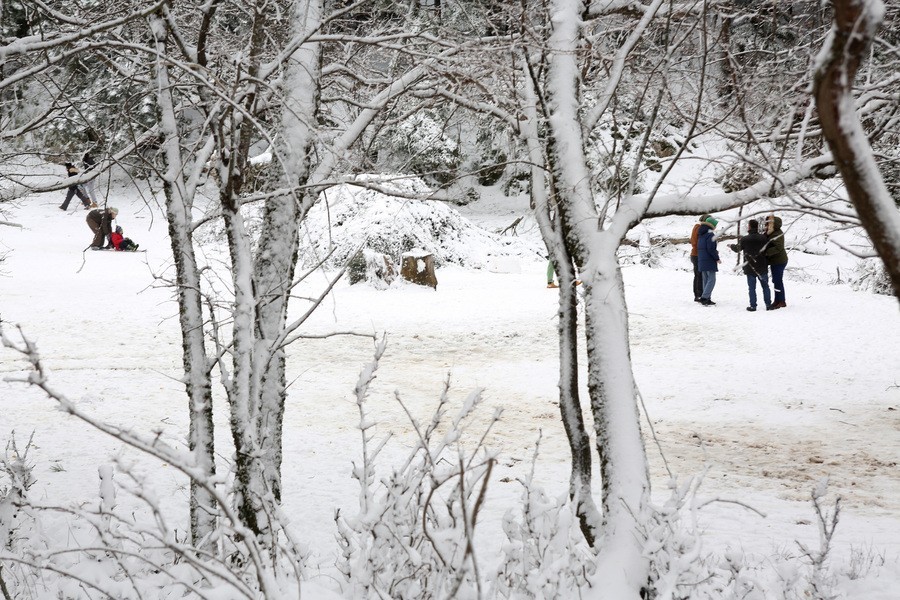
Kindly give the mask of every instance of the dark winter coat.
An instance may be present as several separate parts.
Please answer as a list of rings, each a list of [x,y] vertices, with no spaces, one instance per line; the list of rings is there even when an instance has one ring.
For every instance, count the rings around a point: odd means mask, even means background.
[[[788,256],[785,249],[784,238],[784,234],[781,228],[783,220],[779,217],[774,217],[774,222],[772,226],[767,227],[768,242],[766,248],[766,256],[769,265],[778,265],[787,264],[788,260]]]
[[[714,231],[707,225],[701,225],[699,230],[697,247],[698,249],[698,270],[702,272],[705,271],[717,271],[717,263],[720,260]]]
[[[109,209],[94,209],[89,212],[86,218],[86,222],[95,235],[94,240],[91,245],[100,247],[113,231],[112,222],[115,218]]]
[[[758,276],[767,274],[768,264],[766,257],[766,251],[767,237],[760,233],[754,231],[743,237],[738,241],[740,242],[729,247],[736,252],[743,251],[743,272],[748,275],[754,275]]]

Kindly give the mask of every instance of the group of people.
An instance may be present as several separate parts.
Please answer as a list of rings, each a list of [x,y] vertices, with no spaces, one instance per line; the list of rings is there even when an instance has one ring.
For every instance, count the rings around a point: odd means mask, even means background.
[[[729,246],[734,252],[743,252],[743,271],[747,279],[749,298],[748,312],[757,311],[757,282],[761,286],[765,310],[773,310],[786,307],[783,275],[789,259],[785,249],[781,218],[770,214],[764,221],[762,232],[758,219],[748,220],[748,233],[739,239],[738,243]],[[691,258],[694,276],[693,283],[694,301],[706,306],[712,306],[716,304],[711,297],[716,281],[717,265],[721,264],[715,233],[719,221],[710,215],[702,215],[692,229],[691,238]],[[774,296],[769,289],[769,272],[770,268],[774,292]]]
[[[94,235],[89,247],[94,250],[110,250],[133,251],[138,249],[138,245],[128,238],[124,237],[124,233],[121,227],[113,225],[119,211],[114,207],[99,208],[93,180],[89,180],[81,184],[73,184],[68,188],[66,197],[59,208],[66,211],[73,197],[77,196],[81,201],[85,210],[91,211],[87,214],[86,223]],[[93,168],[97,164],[90,152],[86,152],[81,160],[86,172]],[[78,168],[70,161],[64,164],[69,178],[79,174]]]

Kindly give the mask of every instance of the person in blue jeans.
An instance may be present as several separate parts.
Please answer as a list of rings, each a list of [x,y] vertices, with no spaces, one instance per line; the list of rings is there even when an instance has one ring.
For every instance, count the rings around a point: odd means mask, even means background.
[[[766,232],[768,239],[766,247],[766,256],[771,271],[774,293],[772,309],[786,308],[786,300],[783,275],[788,263],[788,256],[785,248],[784,235],[782,228],[782,218],[775,216],[771,216],[766,218]]]
[[[739,243],[728,246],[735,252],[743,252],[743,271],[747,279],[750,303],[746,311],[754,312],[757,308],[757,300],[756,285],[758,281],[762,287],[764,303],[767,311],[772,309],[771,295],[768,283],[768,269],[765,251],[767,240],[766,236],[759,232],[759,224],[757,220],[751,219],[748,223],[748,234],[740,238]]]
[[[708,217],[699,227],[697,247],[698,251],[698,269],[701,274],[703,288],[699,303],[704,306],[712,306],[716,304],[711,300],[711,295],[716,283],[717,265],[721,263],[717,248],[717,244],[714,230],[719,221],[713,217]]]

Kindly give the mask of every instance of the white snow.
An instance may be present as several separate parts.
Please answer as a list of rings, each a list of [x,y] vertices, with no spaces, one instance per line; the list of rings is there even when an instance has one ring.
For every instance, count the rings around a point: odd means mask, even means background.
[[[772,556],[798,555],[796,540],[817,548],[819,536],[809,497],[827,476],[826,504],[842,497],[842,511],[829,560],[845,598],[896,599],[900,576],[900,328],[895,298],[853,291],[846,285],[830,285],[836,265],[848,272],[856,262],[827,245],[808,255],[792,250],[786,284],[788,309],[748,313],[745,278],[730,271],[731,253],[722,242],[723,265],[713,297],[719,305],[707,309],[693,302],[686,247],[669,249],[655,269],[631,263],[624,270],[635,375],[660,447],[644,421],[655,501],[668,496],[665,461],[681,482],[709,468],[699,492],[703,500],[715,500],[699,511],[705,551],[766,564]],[[543,436],[534,479],[554,497],[564,495],[568,484],[568,450],[557,407],[556,291],[545,288],[546,262],[520,253],[516,268],[476,270],[448,264],[438,268],[439,291],[398,282],[383,290],[341,282],[307,326],[307,333],[346,331],[387,332],[387,348],[367,395],[366,416],[379,436],[394,434],[380,460],[402,457],[412,442],[412,428],[394,396],[395,389],[419,422],[429,419],[449,371],[455,412],[477,388],[484,388],[478,413],[485,422],[504,409],[487,445],[501,452],[478,529],[482,560],[500,552],[504,542],[502,515],[522,491],[515,478],[526,478],[539,431]],[[117,186],[109,192],[120,223],[146,253],[81,252],[92,237],[80,208],[63,213],[57,207],[65,190],[23,199],[3,217],[24,227],[0,226],[1,316],[7,332],[16,323],[37,344],[50,373],[50,385],[68,396],[82,410],[145,435],[155,432],[174,444],[187,438],[187,419],[176,303],[160,276],[171,263],[165,219],[134,190]],[[350,337],[300,340],[288,349],[289,398],[284,423],[284,509],[326,576],[333,564],[335,508],[352,515],[358,507],[359,489],[350,474],[361,453],[354,386],[374,355],[372,340]],[[55,501],[124,503],[97,474],[106,464],[129,464],[148,480],[162,509],[186,523],[188,490],[183,477],[165,464],[155,463],[63,413],[37,390],[6,381],[26,368],[18,356],[0,348],[0,440],[15,430],[20,449],[35,431],[33,497]],[[509,205],[492,198],[461,211],[475,223],[509,222]],[[693,217],[646,222],[651,235],[688,236]],[[227,412],[216,389],[219,456],[230,456]],[[786,217],[787,247],[805,240],[813,224]],[[307,279],[294,295],[311,296],[327,281],[325,274]],[[326,597],[327,577],[317,580],[310,597]],[[763,517],[730,500],[755,507]]]

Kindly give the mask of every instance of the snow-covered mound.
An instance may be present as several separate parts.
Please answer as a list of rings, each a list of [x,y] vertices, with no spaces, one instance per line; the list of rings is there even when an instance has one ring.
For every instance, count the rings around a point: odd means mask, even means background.
[[[404,252],[419,249],[433,254],[436,266],[452,264],[473,268],[486,268],[497,263],[517,259],[527,261],[542,260],[541,249],[533,243],[516,237],[504,237],[480,228],[444,202],[424,199],[432,196],[432,190],[418,178],[380,180],[372,175],[359,178],[359,184],[344,184],[329,190],[311,211],[304,223],[301,235],[300,259],[305,265],[315,264],[334,249],[325,265],[332,267],[342,266],[362,247],[389,255],[396,263]],[[374,185],[378,190],[363,186],[367,184]]]

